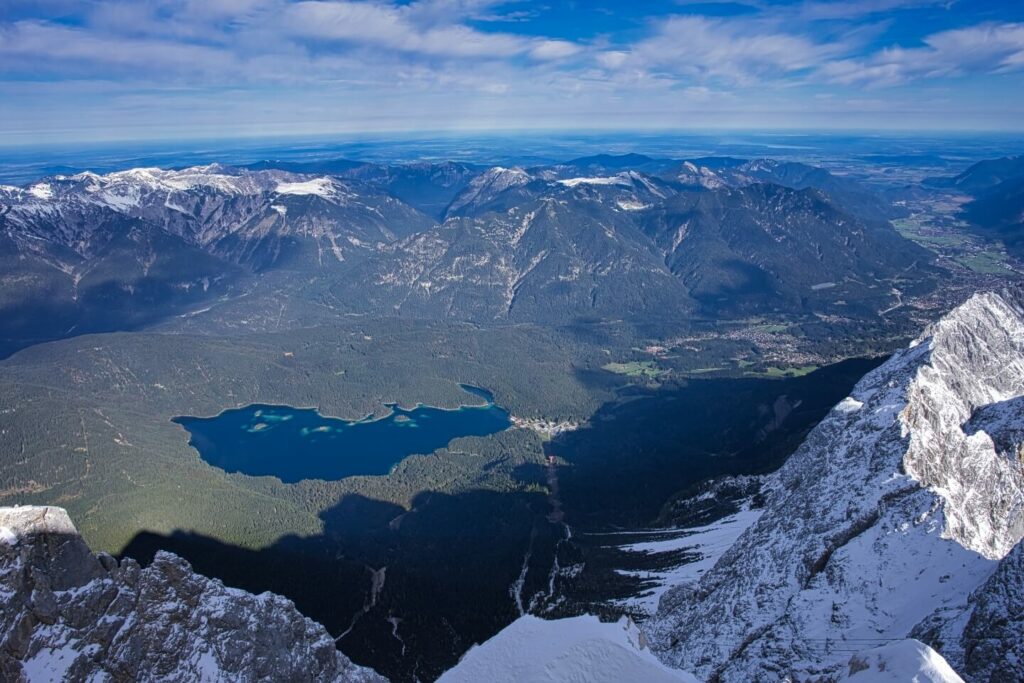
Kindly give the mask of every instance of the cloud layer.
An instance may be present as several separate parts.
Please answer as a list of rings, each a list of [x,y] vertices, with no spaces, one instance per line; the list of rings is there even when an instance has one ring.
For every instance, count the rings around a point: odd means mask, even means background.
[[[1024,26],[1016,8],[970,12],[931,0],[811,0],[788,3],[673,3],[647,15],[622,3],[595,2],[590,8],[493,0],[417,0],[407,3],[370,0],[143,0],[135,1],[10,0],[0,14],[0,77],[8,105],[0,109],[0,135],[69,136],[77,124],[83,136],[152,129],[151,136],[214,132],[231,125],[282,130],[290,124],[305,131],[330,130],[552,127],[674,127],[690,125],[773,125],[781,127],[851,121],[867,110],[881,127],[886,107],[894,125],[915,113],[936,128],[936,103],[956,103],[950,114],[974,127],[1000,127],[1024,111],[1021,95],[1006,95],[1024,84]],[[1002,95],[986,103],[982,87],[995,84]]]

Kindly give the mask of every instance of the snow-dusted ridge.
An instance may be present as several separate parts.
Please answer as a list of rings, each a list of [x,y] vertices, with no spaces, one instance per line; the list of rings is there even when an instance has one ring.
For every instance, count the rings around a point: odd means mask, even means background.
[[[112,236],[143,226],[161,239],[165,233],[171,240],[239,265],[260,268],[280,257],[284,248],[315,250],[318,267],[345,261],[352,250],[371,251],[394,240],[403,230],[416,231],[434,222],[392,196],[357,181],[271,169],[249,170],[212,164],[181,169],[137,168],[100,175],[92,172],[54,176],[22,188],[0,186],[0,235],[8,235],[20,251],[35,255],[67,273],[104,251]]]
[[[927,645],[913,639],[907,639],[867,650],[851,657],[846,672],[841,681],[855,683],[963,683],[963,679],[958,675],[944,658]]]
[[[602,623],[593,615],[550,621],[527,615],[520,618],[487,642],[470,650],[456,666],[441,677],[437,683],[477,683],[484,680],[493,683],[563,683],[567,682],[608,683],[640,682],[647,683],[697,683],[696,679],[686,673],[667,668],[650,653],[640,632],[626,617],[615,623]]]
[[[471,180],[469,184],[452,202],[448,208],[448,212],[454,212],[464,208],[480,204],[509,189],[525,185],[532,181],[533,177],[522,168],[509,168],[494,166]]]
[[[333,181],[329,178],[323,177],[297,182],[281,182],[276,185],[275,191],[280,194],[307,195],[315,195],[323,197],[331,197],[335,192],[335,187]]]
[[[136,562],[91,553],[64,510],[56,507],[17,507],[0,509],[0,681],[154,681],[224,683],[239,681],[285,681],[381,683],[385,680],[370,670],[355,665],[336,649],[334,639],[318,624],[300,615],[290,601],[270,593],[252,595],[194,573],[188,563],[173,554],[159,552],[150,566],[142,570]]]
[[[569,187],[575,187],[581,185],[618,185],[627,186],[631,185],[630,179],[624,175],[601,177],[578,177],[559,180],[558,183]]]
[[[963,429],[973,416],[996,405],[1015,405],[1024,390],[1024,294],[1017,290],[977,295],[929,328],[916,343],[867,375],[815,429],[768,485],[766,511],[696,583],[678,586],[663,597],[656,617],[645,626],[656,652],[668,664],[723,681],[834,679],[846,667],[850,652],[903,640],[920,624],[954,624],[934,647],[957,662],[964,617],[977,599],[970,597],[993,575],[1000,561],[1024,536],[1024,471],[1017,443],[1007,458],[1004,434],[991,435],[980,429]],[[970,668],[959,673],[974,681]],[[1024,661],[1015,674],[1024,675]]]

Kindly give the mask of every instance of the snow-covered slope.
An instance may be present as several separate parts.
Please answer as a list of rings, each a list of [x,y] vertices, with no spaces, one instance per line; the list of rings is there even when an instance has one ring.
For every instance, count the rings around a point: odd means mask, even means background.
[[[670,665],[724,681],[773,681],[789,675],[796,680],[838,675],[852,651],[905,639],[920,622],[965,614],[970,595],[992,576],[998,563],[1024,535],[1024,469],[1020,460],[1019,422],[993,418],[1015,410],[1024,391],[1024,300],[1020,291],[976,295],[929,329],[917,342],[865,377],[811,434],[768,485],[766,511],[698,582],[677,587],[666,594],[654,619],[646,625],[654,650]],[[944,655],[957,648],[947,640],[933,644]],[[982,425],[1004,425],[990,435]]]
[[[650,653],[639,630],[625,618],[616,623],[601,623],[594,615],[549,621],[528,615],[520,618],[488,641],[470,650],[456,666],[441,677],[438,683],[581,683],[620,683],[634,681],[648,683],[696,683],[696,679],[684,673],[667,668]]]
[[[713,567],[722,554],[730,548],[739,536],[761,516],[763,510],[750,508],[749,501],[739,511],[700,527],[666,530],[651,530],[650,534],[656,539],[616,546],[619,551],[629,554],[637,553],[649,556],[666,553],[686,551],[686,559],[677,565],[671,565],[654,570],[629,571],[620,569],[623,574],[642,579],[644,588],[640,594],[619,600],[615,603],[632,613],[653,614],[666,590],[680,584],[693,582]]]
[[[963,679],[953,670],[943,657],[926,645],[913,639],[907,639],[867,650],[852,657],[848,665],[848,671],[841,681],[856,683],[963,683]]]
[[[0,680],[37,683],[64,681],[176,681],[185,682],[286,681],[383,683],[384,679],[368,669],[356,666],[337,650],[333,639],[322,626],[300,615],[289,600],[270,593],[252,595],[194,573],[188,563],[175,555],[160,552],[151,565],[143,570],[131,559],[118,562],[108,555],[93,556],[64,510],[56,507],[17,507],[0,510]]]
[[[112,216],[144,222],[220,257],[245,262],[256,249],[276,255],[285,241],[311,240],[335,260],[343,260],[342,251],[365,244],[381,244],[428,226],[433,222],[392,196],[364,184],[331,177],[298,174],[279,170],[249,170],[213,165],[174,170],[139,168],[102,175],[86,172],[71,176],[55,176],[23,188],[6,188],[0,192],[0,229],[25,248],[37,241],[48,242],[88,259],[101,247],[95,232],[104,218]]]

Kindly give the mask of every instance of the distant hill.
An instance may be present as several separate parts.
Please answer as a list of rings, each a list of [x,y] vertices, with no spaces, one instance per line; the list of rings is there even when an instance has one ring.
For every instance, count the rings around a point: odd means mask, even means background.
[[[1002,182],[989,189],[979,198],[964,206],[963,215],[981,234],[1001,240],[1009,251],[1019,257],[1024,259],[1024,174],[1022,176]]]
[[[978,162],[957,176],[945,178],[928,178],[923,183],[930,187],[958,190],[974,196],[974,200],[964,205],[962,215],[978,234],[988,238],[1000,240],[1011,253],[1024,259],[1024,156],[1016,156]]]
[[[1006,181],[1024,176],[1024,155],[990,160],[986,160],[976,163],[960,174],[952,177],[935,177],[927,178],[922,182],[927,186],[939,188],[956,189],[972,195],[979,195]]]

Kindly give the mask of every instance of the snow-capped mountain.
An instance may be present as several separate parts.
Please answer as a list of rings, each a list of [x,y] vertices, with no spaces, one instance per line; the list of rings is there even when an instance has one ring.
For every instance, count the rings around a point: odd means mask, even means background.
[[[1005,618],[1020,608],[1020,541],[1024,533],[1024,468],[1021,458],[1024,382],[1024,293],[978,294],[928,329],[919,340],[872,372],[819,425],[767,485],[765,511],[697,582],[677,586],[665,595],[654,618],[644,627],[662,661],[709,680],[746,681],[833,679],[846,668],[850,653],[914,636],[925,641],[950,661],[968,681],[989,681],[988,672],[997,666],[1014,681],[1024,677],[1021,659],[1008,655],[1019,648],[1021,619]]]
[[[100,247],[93,232],[97,217],[113,212],[116,216],[143,221],[159,228],[193,246],[230,261],[243,262],[255,252],[267,252],[252,265],[262,268],[273,264],[286,242],[308,240],[340,261],[345,250],[364,244],[384,243],[429,225],[431,221],[396,199],[364,185],[327,176],[310,176],[275,170],[248,171],[214,165],[176,170],[141,168],[101,175],[86,172],[72,176],[56,176],[23,188],[9,188],[1,195],[3,224],[11,238],[41,240],[65,247],[84,258],[94,254]]]
[[[843,211],[818,190],[800,190],[758,183],[737,186],[684,187],[632,170],[590,175],[528,173],[521,169],[493,168],[472,181],[449,209],[447,220],[371,255],[345,287],[345,301],[374,301],[373,308],[427,317],[461,317],[479,321],[569,319],[582,315],[682,317],[700,307],[708,314],[734,314],[769,308],[785,310],[825,309],[845,315],[874,314],[888,306],[894,280],[912,272],[923,292],[934,281],[929,252],[898,235],[888,224],[866,221]]]
[[[0,355],[32,342],[83,332],[130,329],[177,312],[190,305],[230,293],[233,286],[251,274],[279,268],[316,272],[343,270],[350,261],[433,224],[433,220],[380,189],[355,181],[276,170],[249,171],[214,165],[177,170],[145,168],[100,175],[86,172],[71,176],[55,176],[21,188],[0,188],[0,279],[6,295],[0,299]]]
[[[646,158],[597,156],[562,165],[525,169],[446,163],[387,167],[352,162],[234,168],[215,164],[177,170],[140,168],[100,175],[88,172],[54,176],[20,187],[0,187],[0,279],[6,294],[0,298],[0,356],[34,342],[88,332],[133,329],[178,315],[201,304],[264,288],[274,297],[284,289],[315,309],[330,301],[330,310],[483,321],[560,321],[591,317],[677,319],[695,314],[748,315],[753,309],[855,316],[884,310],[900,301],[895,286],[913,272],[915,285],[926,291],[934,282],[929,253],[901,237],[887,224],[861,220],[815,189],[796,190],[735,175],[754,162],[683,163],[677,173],[696,173],[702,180],[688,184],[664,170],[671,164]],[[439,223],[398,196],[441,218]]]
[[[461,191],[452,201],[447,210],[447,216],[458,215],[477,209],[498,195],[512,188],[521,187],[530,183],[533,179],[523,168],[517,168],[492,167],[471,180],[466,188]]]
[[[365,261],[346,284],[344,300],[366,299],[372,308],[421,317],[456,317],[483,321],[504,320],[564,320],[583,315],[634,315],[640,311],[656,312],[659,317],[679,316],[691,309],[691,301],[682,283],[664,267],[661,256],[635,225],[631,211],[619,209],[615,203],[580,197],[592,193],[590,186],[569,187],[555,183],[547,189],[520,196],[519,191],[531,186],[519,186],[498,195],[497,201],[510,200],[498,209],[449,220],[392,245]]]
[[[384,679],[370,670],[355,665],[336,649],[334,639],[319,625],[298,613],[291,601],[270,593],[252,595],[194,573],[187,562],[169,553],[160,553],[145,570],[132,560],[92,554],[63,509],[52,507],[0,508],[0,616],[0,678],[7,681],[107,680],[205,682],[273,680],[366,683],[384,683]]]

